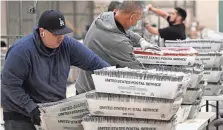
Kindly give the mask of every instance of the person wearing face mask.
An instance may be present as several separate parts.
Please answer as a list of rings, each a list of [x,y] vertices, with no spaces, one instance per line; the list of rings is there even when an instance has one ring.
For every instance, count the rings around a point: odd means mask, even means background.
[[[64,35],[73,31],[66,26],[65,19],[62,13],[56,10],[46,10],[40,17],[37,28],[36,26],[32,33],[20,39],[8,49],[4,68],[2,72],[1,83],[1,105],[3,108],[3,118],[5,122],[5,130],[35,130],[34,125],[40,125],[40,112],[37,106],[38,103],[44,103],[58,101],[66,98],[66,87],[69,70],[71,65],[78,67],[84,70],[91,71],[110,66],[107,62],[104,61],[93,52],[73,38]]]
[[[135,27],[136,26],[131,26],[127,32],[126,32],[128,36],[132,41],[132,43],[141,43],[139,44],[133,44],[134,47],[140,47],[144,50],[150,47],[152,48],[150,49],[155,49],[159,50],[158,46],[153,46],[153,45],[149,43],[137,33],[133,32],[133,31]],[[121,2],[117,1],[112,1],[108,6],[108,12],[114,12],[114,16],[116,13],[119,9],[121,5]],[[116,24],[120,31],[121,29],[122,31],[122,26],[118,26],[120,25],[117,20],[115,20]]]
[[[141,46],[145,47],[144,49],[150,48],[151,49],[159,50],[159,48],[147,42],[142,42],[146,40],[140,37],[137,41],[139,42],[135,42],[131,39],[137,39],[138,35],[134,35],[135,37],[129,36],[129,31],[132,27],[136,25],[143,15],[143,2],[139,1],[123,1],[116,13],[112,12],[105,12],[99,15],[93,22],[88,32],[85,37],[84,44],[90,49],[111,65],[118,67],[127,67],[137,69],[143,68],[142,64],[138,61],[136,59],[133,53],[133,45],[139,44]],[[88,91],[95,89],[93,81],[91,77],[91,73],[87,71],[81,70],[78,78],[76,82],[76,89],[79,94]]]
[[[151,33],[155,35],[161,35],[159,36],[165,40],[177,40],[177,39],[181,40],[185,40],[186,38],[186,31],[184,23],[183,23],[186,18],[187,14],[185,10],[179,7],[174,8],[170,14],[162,10],[156,8],[151,5],[148,5],[147,8],[148,10],[146,11],[151,11],[167,20],[169,24],[169,27],[164,28],[160,29],[155,28],[151,26],[147,23],[145,24],[145,28]]]

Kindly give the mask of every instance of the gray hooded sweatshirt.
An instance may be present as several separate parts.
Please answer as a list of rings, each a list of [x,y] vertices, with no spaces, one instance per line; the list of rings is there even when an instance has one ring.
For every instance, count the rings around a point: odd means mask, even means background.
[[[93,21],[93,22],[85,37],[84,44],[95,53],[112,66],[122,67],[126,67],[138,69],[143,68],[142,64],[138,61],[136,59],[133,53],[133,46],[138,45],[140,38],[141,40],[141,36],[131,31],[127,31],[126,34],[120,31],[116,25],[113,12],[105,12],[101,14]],[[93,72],[81,70],[75,86],[78,93],[82,93],[95,89],[93,81],[91,75]]]

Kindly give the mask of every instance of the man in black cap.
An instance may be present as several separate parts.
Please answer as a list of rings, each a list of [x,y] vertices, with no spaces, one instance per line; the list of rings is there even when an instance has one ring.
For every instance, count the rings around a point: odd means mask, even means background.
[[[185,28],[185,26],[183,22],[186,18],[187,14],[185,10],[181,8],[177,7],[173,9],[173,10],[170,14],[170,15],[166,12],[162,10],[156,8],[151,5],[148,5],[147,8],[148,10],[146,11],[151,11],[160,16],[164,18],[168,21],[169,25],[170,26],[162,29],[158,29],[151,26],[147,23],[145,25],[146,29],[151,33],[155,35],[159,35],[165,40],[178,40],[176,39],[182,40],[186,39]]]
[[[66,26],[65,20],[63,15],[61,12],[54,10],[46,10],[41,16],[39,20],[38,25],[30,35],[24,37],[11,46],[7,52],[5,64],[2,74],[1,87],[2,85],[1,101],[3,109],[3,116],[5,123],[5,130],[35,130],[34,124],[36,125],[40,125],[40,113],[37,106],[37,103],[44,103],[57,101],[66,98],[66,86],[69,70],[71,65],[76,66],[84,70],[91,71],[105,67],[111,66],[100,58],[94,53],[76,40],[65,35],[72,32],[72,30]]]

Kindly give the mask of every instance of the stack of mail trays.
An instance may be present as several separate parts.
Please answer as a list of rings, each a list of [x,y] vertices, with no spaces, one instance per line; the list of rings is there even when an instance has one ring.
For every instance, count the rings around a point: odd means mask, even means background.
[[[138,48],[135,49],[136,58],[142,63],[143,63],[146,68],[150,70],[152,70],[164,72],[171,72],[178,73],[180,72],[191,76],[185,88],[184,94],[182,95],[183,99],[182,104],[179,109],[176,115],[177,115],[177,122],[180,123],[184,122],[187,119],[195,118],[198,113],[200,109],[200,106],[204,92],[204,88],[207,84],[206,82],[202,81],[203,73],[203,66],[197,59],[198,53],[195,49],[188,47],[164,47],[163,49],[162,47],[160,52],[156,51],[148,50],[143,52]],[[171,85],[167,85],[166,88],[171,88]]]
[[[165,45],[169,47],[175,46],[180,47],[192,47],[195,49],[199,52],[197,59],[198,60],[204,65],[204,75],[202,80],[206,81],[209,83],[208,84],[205,88],[204,95],[207,96],[216,96],[220,94],[223,88],[222,86],[221,79],[223,79],[223,75],[222,77],[223,72],[222,68],[223,62],[223,41],[217,40],[200,39],[196,39],[194,40],[174,41],[166,41]]]
[[[174,64],[180,63],[181,66],[185,66],[185,68],[175,68],[180,71],[165,71],[165,66],[163,70],[159,68],[153,68],[141,69],[120,68],[112,67],[96,70],[92,76],[95,86],[95,92],[90,92],[86,94],[87,101],[90,114],[84,117],[82,123],[85,130],[114,129],[126,129],[167,130],[174,130],[181,117],[180,116],[179,111],[183,111],[181,105],[188,86],[195,81],[190,81],[194,71],[194,77],[199,78],[203,70],[196,70],[197,66],[193,68],[195,64],[195,60],[197,53],[193,48],[185,48],[179,52],[173,48],[164,48],[160,51],[155,52],[150,50],[144,52],[140,49],[136,47],[135,52],[136,58],[143,64],[148,64],[152,66],[151,64],[156,62],[153,60],[162,59],[163,54],[164,54],[163,60],[157,61],[160,65],[168,65],[166,60],[170,62],[170,64]],[[153,57],[154,55],[159,58],[145,58],[146,60],[142,60],[139,58],[144,56],[143,52],[146,53],[146,57]],[[171,54],[178,52],[177,56]],[[149,59],[153,59],[152,63],[150,63]],[[164,53],[160,56],[159,53]],[[190,68],[186,66],[193,66]],[[184,62],[178,62],[182,60]],[[202,86],[201,84],[196,86]],[[190,111],[188,113],[189,116]]]

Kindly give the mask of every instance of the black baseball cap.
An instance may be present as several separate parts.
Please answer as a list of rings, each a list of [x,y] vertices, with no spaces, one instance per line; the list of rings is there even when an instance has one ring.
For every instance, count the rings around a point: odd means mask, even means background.
[[[38,24],[39,29],[40,28],[43,28],[54,34],[58,35],[62,35],[73,32],[73,30],[66,26],[65,21],[64,15],[59,11],[55,10],[47,10],[45,11],[44,11],[40,17]]]

